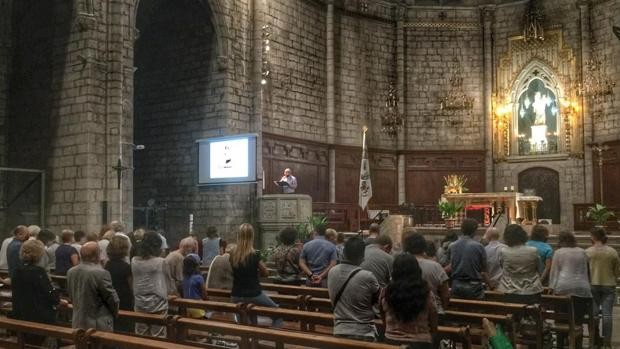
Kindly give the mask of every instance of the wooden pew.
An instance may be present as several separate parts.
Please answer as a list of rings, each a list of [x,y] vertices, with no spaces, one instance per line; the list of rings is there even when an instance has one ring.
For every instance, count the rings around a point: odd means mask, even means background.
[[[515,342],[537,348],[543,348],[543,321],[539,305],[529,305],[514,303],[509,303],[480,300],[456,299],[452,298],[448,309],[467,312],[474,312],[486,314],[512,315],[516,325],[515,334]]]
[[[79,344],[85,335],[85,331],[80,329],[73,329],[65,327],[51,325],[5,318],[0,318],[0,328],[6,329],[12,332],[16,333],[17,340],[14,341],[9,338],[0,338],[0,347],[8,349],[18,348],[21,349],[26,347],[25,345],[24,338],[28,335],[36,335],[55,338],[62,340],[63,342],[74,343],[76,344],[76,348],[80,348]]]
[[[298,309],[305,309],[305,295],[293,295],[271,294],[270,292],[269,296],[272,300],[280,306],[285,308]],[[207,288],[207,294],[210,301],[213,297],[214,300],[229,301],[231,297],[231,290]]]
[[[581,323],[575,316],[575,306],[574,299],[569,296],[563,295],[542,294],[540,301],[543,321],[552,319],[553,323],[551,330],[568,338],[569,344],[569,348],[574,348],[578,340],[582,340],[583,330]],[[587,322],[589,333],[589,341],[590,347],[593,347],[598,330],[597,320],[592,307],[588,307],[589,312],[585,314],[589,316]],[[485,292],[487,299],[501,301],[504,296],[503,293],[495,291],[489,291]]]
[[[239,345],[240,349],[251,349],[260,341],[266,341],[275,342],[277,348],[281,348],[285,344],[325,349],[396,349],[399,347],[378,343],[372,343],[329,336],[303,333],[264,328],[259,328],[250,326],[224,323],[205,320],[185,318],[180,318],[175,321],[178,332],[177,340],[181,342],[185,342],[187,337],[184,337],[188,330],[213,332],[218,333],[223,333],[229,336],[235,336],[239,338]]]
[[[282,285],[278,284],[268,283],[261,283],[261,287],[266,291],[271,291],[276,292],[283,295],[306,295],[319,298],[329,298],[329,296],[327,288],[320,288],[301,286]]]
[[[505,331],[506,334],[513,346],[516,347],[516,343],[515,339],[516,333],[516,324],[513,320],[512,315],[483,314],[450,310],[446,310],[443,314],[439,314],[439,323],[446,326],[459,326],[468,325],[473,343],[482,345],[488,343],[488,338],[484,332],[482,325],[482,320],[486,318],[495,324],[500,324]]]

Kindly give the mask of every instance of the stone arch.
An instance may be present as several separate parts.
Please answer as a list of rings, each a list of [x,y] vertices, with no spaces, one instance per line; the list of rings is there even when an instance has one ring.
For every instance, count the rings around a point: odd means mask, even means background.
[[[226,5],[224,4],[224,0],[194,0],[202,6],[207,13],[216,35],[216,42],[218,65],[221,70],[226,70],[228,67],[228,61],[230,41],[231,36],[230,35],[229,25],[226,20],[225,12],[226,14]],[[152,11],[162,0],[135,0],[131,21],[134,29],[137,29],[137,19],[139,11]],[[148,8],[144,10],[144,6],[148,6]]]
[[[205,133],[221,127],[222,118],[219,110],[226,93],[223,74],[219,73],[216,24],[210,22],[211,17],[201,2],[194,0],[143,0],[137,14],[135,26],[142,31],[134,44],[134,61],[137,69],[134,75],[133,121],[134,143],[144,145],[144,150],[134,152],[133,202],[134,208],[134,225],[163,229],[169,233],[167,237],[173,245],[186,229],[188,217],[207,199],[197,189],[197,149],[194,142]]]
[[[524,67],[512,83],[510,91],[510,99],[512,102],[512,109],[511,132],[508,134],[512,135],[511,143],[512,155],[530,155],[526,153],[522,154],[520,147],[522,138],[520,138],[521,135],[520,124],[522,120],[520,114],[521,98],[528,90],[532,84],[537,84],[541,86],[553,96],[553,106],[556,111],[555,118],[552,123],[554,132],[553,139],[544,139],[555,143],[555,150],[549,152],[563,152],[565,146],[562,135],[567,131],[563,128],[560,101],[563,96],[562,86],[556,77],[557,75],[550,65],[539,59],[533,59]]]
[[[543,202],[538,205],[538,218],[551,218],[554,224],[559,224],[561,219],[561,209],[559,172],[551,168],[543,166],[535,166],[523,170],[518,173],[518,188],[520,192],[530,189],[534,189],[537,196],[543,197]]]

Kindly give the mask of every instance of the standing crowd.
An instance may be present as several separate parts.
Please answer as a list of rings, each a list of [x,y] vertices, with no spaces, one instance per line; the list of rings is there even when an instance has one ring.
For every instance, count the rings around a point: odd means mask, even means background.
[[[565,231],[559,233],[559,247],[555,252],[547,242],[549,233],[545,225],[535,225],[529,235],[521,225],[509,224],[503,232],[490,227],[481,239],[476,238],[478,223],[472,219],[462,221],[460,236],[449,233],[437,249],[412,227],[405,228],[398,251],[388,234],[381,234],[378,224],[371,224],[368,237],[356,236],[345,239],[344,235],[322,225],[316,226],[312,240],[300,243],[296,229],[286,228],[279,233],[279,245],[268,258],[276,273],[272,280],[279,284],[327,288],[334,312],[334,335],[339,337],[404,345],[418,349],[432,348],[439,316],[448,306],[451,298],[484,299],[487,290],[500,291],[507,302],[531,304],[540,302],[545,285],[553,294],[573,296],[576,301],[576,319],[582,319],[591,307],[602,314],[603,345],[611,347],[612,315],[616,281],[620,274],[620,259],[616,250],[606,245],[606,231],[598,227],[591,232],[592,246],[585,250],[578,248],[574,233]],[[168,295],[194,299],[207,299],[207,288],[231,289],[231,301],[274,307],[279,306],[261,289],[260,278],[269,276],[264,256],[254,248],[254,228],[246,223],[238,227],[236,244],[229,244],[219,237],[215,228],[209,228],[205,240],[193,234],[181,240],[178,248],[168,253],[167,241],[162,234],[140,229],[125,235],[123,224],[116,222],[93,234],[63,230],[58,241],[54,232],[34,226],[18,226],[11,237],[3,241],[0,251],[0,269],[8,269],[8,278],[3,282],[12,284],[13,318],[55,324],[57,308],[68,305],[56,291],[47,274],[66,275],[68,295],[73,305],[72,327],[129,332],[160,337],[166,337],[166,328],[142,323],[131,324],[116,317],[120,309],[152,314],[168,314]],[[208,318],[212,315],[202,309],[188,309],[188,315],[195,318]],[[375,319],[383,319],[386,332],[379,334]],[[283,326],[282,318],[272,318],[274,328]],[[200,265],[210,267],[205,279],[201,273]],[[45,339],[34,337],[29,339],[35,343]]]

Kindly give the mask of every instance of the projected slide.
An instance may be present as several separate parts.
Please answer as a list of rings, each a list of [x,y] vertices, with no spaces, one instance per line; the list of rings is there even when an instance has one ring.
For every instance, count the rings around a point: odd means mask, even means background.
[[[210,160],[211,178],[227,178],[248,177],[248,138],[244,139],[216,141],[211,143],[210,152]]]
[[[229,136],[204,139],[198,140],[198,185],[207,185],[256,182],[256,134],[244,134],[242,135]]]

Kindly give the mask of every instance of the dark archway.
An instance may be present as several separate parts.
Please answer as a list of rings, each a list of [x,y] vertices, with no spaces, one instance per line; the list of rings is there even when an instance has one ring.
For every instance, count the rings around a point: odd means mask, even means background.
[[[552,219],[553,224],[560,224],[560,214],[561,206],[560,199],[559,176],[558,172],[549,168],[539,167],[533,167],[525,170],[519,173],[518,178],[519,191],[523,192],[528,189],[533,189],[537,196],[541,196],[543,200],[538,207],[538,218],[545,218]]]
[[[135,45],[134,108],[134,143],[144,145],[146,149],[135,152],[134,165],[134,223],[136,227],[145,226],[147,215],[149,228],[161,228],[166,230],[173,243],[187,233],[189,215],[196,207],[199,195],[196,185],[196,153],[195,140],[201,137],[209,115],[213,113],[221,99],[217,86],[218,82],[213,78],[216,52],[216,40],[209,10],[201,2],[194,0],[141,0],[136,20],[139,37]]]

